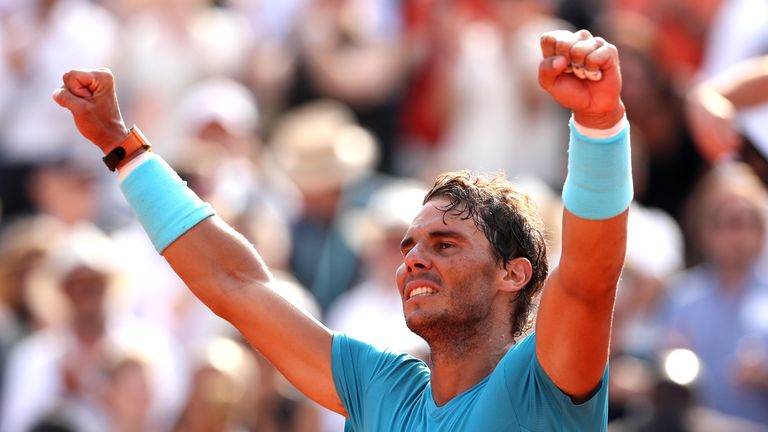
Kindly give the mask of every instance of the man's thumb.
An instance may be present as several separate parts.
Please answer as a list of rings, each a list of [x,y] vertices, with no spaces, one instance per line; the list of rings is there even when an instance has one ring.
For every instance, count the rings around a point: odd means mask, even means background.
[[[550,89],[558,76],[563,73],[568,65],[568,62],[566,58],[562,56],[553,56],[541,60],[539,71],[539,84],[545,89]]]
[[[77,103],[82,103],[82,99],[75,96],[69,90],[62,86],[53,91],[52,96],[55,102],[61,106],[72,111]]]

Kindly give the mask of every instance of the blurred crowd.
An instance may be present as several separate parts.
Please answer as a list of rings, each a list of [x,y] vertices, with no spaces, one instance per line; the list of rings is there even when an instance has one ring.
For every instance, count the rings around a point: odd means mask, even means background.
[[[78,135],[69,115],[49,97],[68,69],[108,67],[115,73],[123,117],[141,127],[156,149],[222,217],[252,241],[281,281],[280,294],[333,328],[377,345],[428,358],[427,344],[406,329],[393,274],[401,259],[398,245],[434,174],[449,170],[500,171],[533,196],[548,226],[552,264],[557,262],[569,115],[538,88],[539,34],[548,30],[585,28],[619,46],[633,146],[635,201],[631,210],[627,259],[616,305],[610,369],[610,431],[767,431],[768,421],[768,253],[765,249],[768,201],[768,1],[749,0],[0,0],[0,431],[269,431],[326,432],[343,430],[343,419],[305,399],[228,325],[193,297],[152,247],[119,192],[116,177],[101,165],[99,151]]]

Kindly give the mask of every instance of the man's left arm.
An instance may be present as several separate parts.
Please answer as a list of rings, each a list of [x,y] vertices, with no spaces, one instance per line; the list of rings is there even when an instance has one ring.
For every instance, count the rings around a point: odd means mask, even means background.
[[[564,205],[562,251],[559,265],[546,282],[541,301],[536,325],[537,341],[536,354],[544,370],[555,385],[577,402],[588,399],[600,383],[608,358],[613,307],[617,285],[624,260],[626,245],[627,210],[632,197],[628,128],[626,124],[624,106],[620,99],[621,81],[617,50],[613,45],[584,31],[574,33],[560,31],[543,34],[541,41],[543,57],[539,75],[540,84],[560,103],[573,111],[568,175],[563,192]]]

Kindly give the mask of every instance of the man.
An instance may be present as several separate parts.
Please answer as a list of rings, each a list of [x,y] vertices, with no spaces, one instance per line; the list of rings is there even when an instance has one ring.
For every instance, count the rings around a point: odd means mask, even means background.
[[[669,295],[665,309],[667,314],[666,331],[668,348],[686,348],[696,352],[702,364],[702,373],[698,385],[698,403],[725,414],[755,421],[768,428],[768,322],[765,317],[768,309],[768,277],[760,264],[765,248],[768,195],[764,186],[748,165],[738,162],[723,162],[701,179],[691,198],[688,230],[696,250],[701,254],[700,263],[680,274],[666,287]]]
[[[407,324],[431,345],[431,366],[408,357],[381,351],[332,331],[292,307],[270,288],[274,280],[255,250],[200,201],[159,157],[143,150],[147,144],[133,128],[129,133],[120,115],[110,71],[71,71],[64,75],[64,85],[53,93],[54,100],[72,111],[78,130],[105,153],[108,166],[119,169],[122,190],[157,248],[192,291],[216,313],[229,321],[302,392],[324,406],[347,417],[347,430],[380,431],[606,430],[606,391],[605,374],[615,291],[625,252],[627,208],[632,196],[627,125],[620,96],[621,80],[616,47],[586,32],[555,31],[541,36],[540,85],[573,113],[569,176],[564,188],[563,248],[559,268],[543,282],[547,272],[543,240],[528,200],[508,184],[495,180],[477,179],[465,173],[440,176],[401,244],[404,261],[396,274]],[[535,333],[516,344],[515,337],[523,332],[530,302],[545,283]]]
[[[16,344],[9,354],[7,365],[3,372],[6,379],[2,394],[0,430],[10,432],[51,429],[53,424],[65,424],[77,431],[118,430],[108,426],[112,413],[102,402],[111,384],[106,375],[113,361],[123,357],[140,356],[146,365],[147,382],[135,381],[136,389],[146,384],[152,395],[146,402],[150,411],[157,414],[174,408],[180,395],[182,379],[179,359],[164,331],[142,320],[125,319],[124,291],[121,286],[123,268],[119,264],[121,257],[108,237],[97,228],[84,222],[57,232],[48,231],[48,247],[40,264],[30,276],[27,294],[31,311],[39,327]],[[134,416],[133,421],[146,429],[163,420],[146,411],[147,417]],[[122,397],[131,399],[137,415],[143,408],[137,404],[144,396],[123,392]],[[136,340],[135,335],[142,335],[141,341]]]

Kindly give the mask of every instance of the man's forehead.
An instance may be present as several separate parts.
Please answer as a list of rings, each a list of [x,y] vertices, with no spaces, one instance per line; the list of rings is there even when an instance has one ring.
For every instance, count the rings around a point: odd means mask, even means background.
[[[421,209],[413,220],[409,229],[409,233],[414,230],[425,228],[432,229],[440,229],[447,226],[466,226],[466,229],[477,228],[475,222],[472,218],[468,218],[466,212],[461,211],[461,207],[454,209],[446,210],[450,207],[451,201],[446,198],[434,198],[423,205]]]

